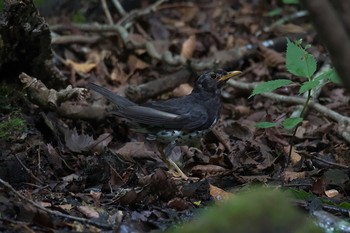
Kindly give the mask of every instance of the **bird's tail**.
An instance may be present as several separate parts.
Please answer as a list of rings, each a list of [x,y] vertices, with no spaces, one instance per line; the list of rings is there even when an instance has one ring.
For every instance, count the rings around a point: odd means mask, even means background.
[[[102,95],[110,101],[116,105],[120,108],[125,108],[127,107],[136,105],[135,103],[113,92],[105,88],[90,82],[87,85],[88,88],[93,90],[96,92],[97,92]]]

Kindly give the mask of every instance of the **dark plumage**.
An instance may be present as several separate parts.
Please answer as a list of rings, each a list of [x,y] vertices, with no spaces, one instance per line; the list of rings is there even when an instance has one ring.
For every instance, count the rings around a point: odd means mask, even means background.
[[[174,167],[180,173],[183,178],[187,176],[179,169],[175,163],[164,157],[169,155],[174,147],[178,145],[183,145],[196,140],[204,135],[218,120],[220,114],[221,104],[221,88],[229,78],[239,75],[240,71],[226,72],[221,70],[219,71],[208,71],[201,75],[195,83],[193,90],[189,95],[181,97],[158,101],[153,101],[140,105],[133,102],[102,87],[92,83],[87,84],[89,88],[99,93],[116,105],[116,109],[110,113],[125,118],[134,124],[136,123],[136,131],[147,133],[149,140],[156,140],[162,143],[167,143],[165,150],[165,155],[161,152],[163,156],[162,160]]]
[[[190,132],[198,130],[204,130],[215,124],[219,116],[221,105],[220,89],[227,79],[228,79],[239,74],[241,72],[236,71],[228,73],[224,71],[210,71],[202,74],[196,82],[192,93],[186,96],[165,100],[148,102],[142,105],[138,105],[127,99],[93,83],[89,83],[88,87],[104,96],[118,107],[112,113],[118,116],[140,124],[161,129],[170,130],[180,130],[186,132]]]

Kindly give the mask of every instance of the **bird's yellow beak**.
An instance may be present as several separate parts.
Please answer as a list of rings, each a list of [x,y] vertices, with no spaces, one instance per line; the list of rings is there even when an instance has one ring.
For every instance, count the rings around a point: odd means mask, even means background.
[[[218,81],[225,81],[229,79],[242,73],[241,71],[230,71],[232,72],[227,72],[229,73],[225,75],[221,77],[220,77]]]

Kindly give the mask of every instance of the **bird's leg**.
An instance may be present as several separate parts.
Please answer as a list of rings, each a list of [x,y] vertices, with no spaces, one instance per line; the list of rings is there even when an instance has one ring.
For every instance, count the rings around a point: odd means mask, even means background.
[[[160,159],[165,163],[169,170],[170,170],[174,169],[182,179],[187,180],[188,180],[188,176],[185,175],[183,171],[179,168],[177,164],[169,158],[170,155],[175,146],[174,144],[170,143],[169,145],[165,147],[165,150],[160,144],[156,144],[158,145],[158,149],[160,153]]]

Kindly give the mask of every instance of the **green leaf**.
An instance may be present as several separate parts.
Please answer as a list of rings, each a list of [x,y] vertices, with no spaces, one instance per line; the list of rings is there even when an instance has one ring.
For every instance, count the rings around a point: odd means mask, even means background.
[[[299,4],[299,0],[283,0],[283,3],[286,4]]]
[[[317,65],[315,57],[311,54],[309,53],[299,45],[296,44],[292,42],[287,38],[287,43],[286,62],[286,66],[289,72],[297,76],[305,77],[309,79],[310,79],[316,70],[316,65]]]
[[[341,85],[342,83],[342,82],[336,72],[333,68],[330,69],[322,73],[314,79],[323,79],[328,80],[336,84],[337,84]]]
[[[342,208],[344,208],[350,210],[350,203],[348,202],[341,202],[338,206]]]
[[[291,83],[292,83],[292,81],[285,79],[277,79],[279,80],[274,80],[265,82],[260,84],[255,87],[252,93],[249,97],[249,98],[258,94],[266,93],[267,92],[271,92],[279,88],[287,85]]]
[[[296,127],[297,125],[303,121],[303,118],[299,117],[296,117],[292,118],[288,118],[286,119],[282,122],[282,126],[286,129],[292,129]]]
[[[333,68],[331,68],[323,72],[314,78],[313,80],[321,81],[322,80],[328,81],[332,82],[336,84],[342,85],[342,82],[336,72]]]
[[[299,200],[303,200],[307,201],[311,199],[311,198],[315,198],[314,194],[310,193],[312,192],[307,192],[303,190],[300,189],[296,190],[298,189],[294,189],[290,188],[292,189],[287,189],[286,192],[287,193],[295,198]]]
[[[272,17],[278,15],[280,15],[282,13],[282,9],[281,8],[277,8],[268,12],[268,16]]]
[[[315,80],[315,79],[311,81],[307,81],[303,83],[299,90],[299,94],[301,94],[305,93],[305,92],[315,88],[319,86],[320,84],[320,80]]]
[[[279,124],[272,122],[259,122],[255,124],[256,128],[270,128],[275,127]]]
[[[328,74],[328,79],[332,82],[339,85],[342,85],[342,81],[339,77],[335,70],[333,69],[331,69]]]
[[[77,24],[81,23],[85,23],[87,21],[83,12],[81,11],[77,11],[73,16],[73,20],[72,18],[73,23],[79,23]]]

